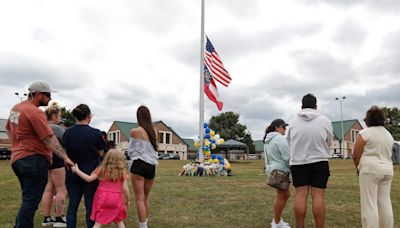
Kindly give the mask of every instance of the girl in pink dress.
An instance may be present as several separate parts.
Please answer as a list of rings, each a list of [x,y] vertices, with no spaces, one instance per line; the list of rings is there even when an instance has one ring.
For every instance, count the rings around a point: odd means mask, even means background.
[[[99,179],[99,185],[95,194],[92,207],[91,220],[95,221],[94,228],[99,228],[103,225],[112,223],[113,222],[117,224],[119,228],[125,228],[123,221],[127,216],[127,210],[130,205],[130,195],[127,182],[128,176],[126,169],[124,154],[121,151],[113,149],[108,152],[101,164],[90,176],[80,170],[77,164],[71,167],[73,172],[74,172],[87,182],[90,182]]]

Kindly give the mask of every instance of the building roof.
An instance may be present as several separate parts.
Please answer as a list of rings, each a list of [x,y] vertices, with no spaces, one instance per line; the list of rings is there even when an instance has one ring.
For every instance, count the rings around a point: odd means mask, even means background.
[[[130,137],[130,130],[139,126],[137,123],[120,121],[114,121],[114,122],[125,136],[128,140]],[[181,138],[172,128],[167,125],[162,121],[157,121],[153,122],[153,125],[156,125],[160,123],[164,124],[164,125],[170,129],[172,133],[173,133],[180,139],[185,143],[187,144],[186,141]]]
[[[188,146],[188,151],[197,151],[197,147],[196,149],[194,145],[194,140],[192,139],[187,138],[183,138],[183,142],[184,140],[185,142]]]
[[[223,143],[225,144],[219,145],[216,146],[223,147],[247,147],[245,148],[249,147],[244,143],[231,139],[228,140]]]
[[[334,137],[340,141],[342,140],[341,125],[341,121],[334,121],[333,123],[332,121],[333,131]],[[345,136],[350,130],[351,130],[353,125],[358,121],[357,119],[353,119],[351,120],[343,120],[343,130]],[[360,125],[361,127],[361,124]]]

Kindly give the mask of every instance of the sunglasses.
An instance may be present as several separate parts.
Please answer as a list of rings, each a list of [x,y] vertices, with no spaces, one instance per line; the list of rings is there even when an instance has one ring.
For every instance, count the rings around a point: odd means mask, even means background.
[[[49,92],[42,92],[40,93],[46,96],[46,97],[51,98],[51,93]]]

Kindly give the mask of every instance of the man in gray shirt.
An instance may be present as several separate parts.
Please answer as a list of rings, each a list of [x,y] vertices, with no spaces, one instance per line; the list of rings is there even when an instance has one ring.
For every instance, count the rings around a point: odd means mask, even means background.
[[[290,121],[287,131],[287,138],[289,143],[291,154],[289,163],[293,179],[293,184],[296,190],[296,197],[294,206],[297,228],[303,228],[307,209],[307,198],[310,191],[312,196],[312,204],[313,214],[316,228],[324,227],[325,217],[325,210],[324,195],[326,187],[330,174],[328,161],[329,155],[329,150],[333,137],[333,131],[331,122],[327,117],[320,115],[317,111],[317,100],[315,96],[311,94],[306,94],[302,100],[302,110],[298,113],[297,117]]]

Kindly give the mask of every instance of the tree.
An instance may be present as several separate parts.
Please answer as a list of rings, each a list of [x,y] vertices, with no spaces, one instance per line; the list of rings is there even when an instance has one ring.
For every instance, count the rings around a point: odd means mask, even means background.
[[[249,132],[246,132],[247,127],[239,123],[239,119],[240,115],[231,111],[227,111],[229,112],[224,112],[216,116],[212,116],[209,122],[209,127],[218,133],[220,136],[226,140],[231,139],[245,143],[249,148],[249,153],[254,153],[255,149],[251,135]]]
[[[385,107],[383,107],[383,110],[387,119],[387,124],[386,126],[388,130],[392,135],[395,140],[398,141],[400,140],[400,110],[396,107],[391,108]]]
[[[61,110],[62,121],[64,122],[64,126],[69,127],[75,125],[75,118],[72,114],[70,110],[68,110],[64,107],[62,107]]]

